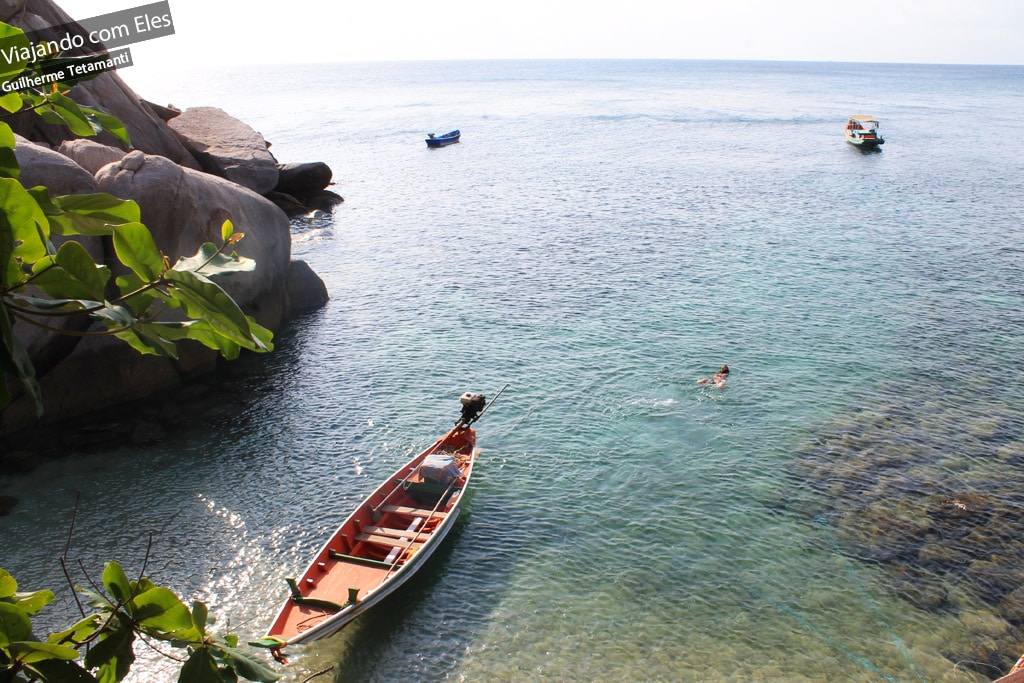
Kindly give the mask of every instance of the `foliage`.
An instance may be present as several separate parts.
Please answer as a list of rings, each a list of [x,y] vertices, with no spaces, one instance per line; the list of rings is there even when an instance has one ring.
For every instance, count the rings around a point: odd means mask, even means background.
[[[106,334],[115,336],[143,354],[177,357],[177,341],[192,339],[233,360],[243,349],[260,352],[272,350],[272,334],[243,312],[236,303],[212,278],[255,269],[255,262],[230,250],[242,237],[227,220],[222,226],[220,246],[207,242],[192,256],[173,263],[159,250],[146,226],[141,223],[138,204],[103,193],[52,197],[44,186],[25,188],[19,180],[20,170],[14,154],[15,139],[10,126],[0,121],[0,355],[0,411],[13,399],[7,380],[18,381],[41,415],[43,401],[30,357],[13,330],[18,321],[61,334],[72,334],[47,322],[71,316],[88,316],[103,328],[78,335]],[[127,130],[118,120],[97,108],[79,105],[66,95],[69,83],[54,83],[47,92],[29,89],[0,96],[0,109],[11,114],[31,109],[49,123],[62,124],[78,136],[92,136],[106,129],[130,146]],[[116,256],[127,273],[114,278],[110,268],[95,262],[75,236],[98,236],[111,239]],[[42,71],[47,61],[34,62],[31,69],[24,59],[0,64],[2,80]],[[0,44],[17,47],[29,45],[21,30],[0,23]],[[160,315],[169,309],[178,309],[177,321]],[[57,236],[67,239],[57,249],[52,238]],[[5,57],[19,53],[4,49]]]
[[[129,580],[119,563],[108,562],[96,589],[78,588],[92,611],[65,630],[52,634],[43,642],[32,636],[31,618],[55,598],[52,591],[19,592],[17,581],[7,572],[0,568],[0,683],[18,680],[70,683],[113,683],[125,679],[135,658],[133,646],[137,639],[160,642],[185,653],[178,681],[192,683],[231,683],[241,677],[248,680],[266,682],[278,680],[279,676],[256,658],[239,648],[237,635],[217,636],[206,632],[209,622],[206,604],[195,600],[190,610],[170,589],[158,586],[143,576],[137,581]]]

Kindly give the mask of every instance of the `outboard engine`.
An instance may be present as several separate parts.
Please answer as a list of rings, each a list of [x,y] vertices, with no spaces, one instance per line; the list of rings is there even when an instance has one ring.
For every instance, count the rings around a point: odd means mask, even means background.
[[[460,401],[463,407],[460,419],[457,424],[468,426],[476,420],[485,407],[486,401],[484,394],[466,392],[460,397]]]

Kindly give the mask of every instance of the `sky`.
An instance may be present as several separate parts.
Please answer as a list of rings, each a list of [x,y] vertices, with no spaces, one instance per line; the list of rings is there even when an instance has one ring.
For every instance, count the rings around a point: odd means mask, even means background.
[[[1024,0],[631,0],[627,3],[602,0],[450,0],[441,4],[398,0],[293,0],[261,9],[262,2],[231,0],[169,0],[176,34],[131,46],[135,65],[254,64],[469,59],[618,58],[701,59],[1024,65]],[[151,0],[56,0],[69,14],[79,19],[140,6]]]

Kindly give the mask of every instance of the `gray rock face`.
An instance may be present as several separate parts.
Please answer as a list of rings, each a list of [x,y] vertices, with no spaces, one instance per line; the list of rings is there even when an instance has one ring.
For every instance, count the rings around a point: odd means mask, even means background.
[[[58,149],[59,152],[93,175],[106,165],[119,160],[128,153],[117,148],[101,144],[90,139],[78,139],[63,142]]]
[[[268,150],[265,139],[248,125],[232,117],[222,110],[214,107],[197,107],[188,109],[167,122],[206,172],[228,179],[261,194],[271,191],[277,185],[279,173],[276,161]]]
[[[224,219],[231,219],[236,231],[245,233],[246,237],[237,246],[238,254],[255,259],[257,266],[256,271],[220,279],[219,283],[243,309],[265,326],[275,330],[287,312],[286,278],[290,256],[290,234],[288,221],[284,213],[268,200],[252,191],[221,178],[183,168],[161,157],[132,152],[120,161],[104,167],[96,176],[101,190],[122,198],[135,200],[141,208],[142,220],[150,230],[159,248],[174,262],[179,256],[192,256],[203,242],[220,242],[220,230]]]

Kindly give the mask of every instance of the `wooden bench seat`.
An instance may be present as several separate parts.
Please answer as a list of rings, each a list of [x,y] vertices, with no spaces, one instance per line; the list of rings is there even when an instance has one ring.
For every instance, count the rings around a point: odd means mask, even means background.
[[[411,541],[415,536],[418,541],[424,542],[432,533],[428,531],[423,531],[418,533],[414,530],[406,530],[370,525],[366,525],[361,530],[366,534],[384,536],[392,538],[405,538]]]
[[[419,542],[410,544],[409,542],[414,534],[414,532],[404,532],[409,540],[404,541],[398,538],[394,538],[373,534],[359,534],[354,538],[358,541],[363,541],[379,545],[390,547],[408,548],[417,551],[423,547],[424,543]]]
[[[391,505],[384,505],[379,509],[383,512],[391,512],[412,517],[422,517],[445,518],[448,513],[441,511],[437,511],[432,513],[430,509]]]

